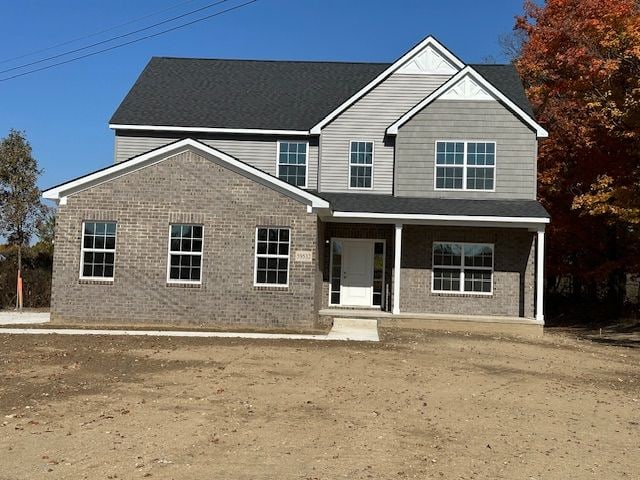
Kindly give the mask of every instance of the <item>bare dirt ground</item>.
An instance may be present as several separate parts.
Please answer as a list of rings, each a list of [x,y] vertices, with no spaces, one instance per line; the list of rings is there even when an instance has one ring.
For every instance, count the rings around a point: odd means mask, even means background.
[[[406,478],[437,479],[640,479],[640,349],[600,344],[563,333],[547,335],[544,339],[530,340],[406,330],[382,330],[383,342],[376,344],[314,342],[108,337],[24,336],[0,335],[0,479],[367,479]]]

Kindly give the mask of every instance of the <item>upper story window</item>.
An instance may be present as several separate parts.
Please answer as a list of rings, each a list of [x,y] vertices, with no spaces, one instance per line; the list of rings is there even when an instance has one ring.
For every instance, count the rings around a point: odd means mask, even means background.
[[[116,243],[116,222],[99,222],[87,221],[83,223],[83,237],[81,251],[81,256],[80,279],[113,280],[114,276],[115,255]]]
[[[493,245],[487,244],[455,243],[435,242],[433,246],[432,292],[492,294],[493,276]]]
[[[203,229],[202,225],[179,224],[171,224],[170,229],[169,250],[168,283],[201,283],[203,240]]]
[[[302,142],[280,141],[278,144],[278,177],[283,180],[295,186],[303,188],[307,188],[307,168],[308,146],[308,142]]]
[[[495,142],[445,141],[437,141],[436,146],[436,165],[435,190],[468,190],[493,191],[495,187],[495,154],[496,146]]]
[[[255,274],[255,285],[260,286],[271,286],[286,287],[288,283],[290,242],[290,228],[266,227],[258,227],[256,231]]]
[[[350,175],[349,184],[350,188],[359,188],[372,189],[372,176],[374,149],[373,142],[365,141],[352,141],[350,145]]]

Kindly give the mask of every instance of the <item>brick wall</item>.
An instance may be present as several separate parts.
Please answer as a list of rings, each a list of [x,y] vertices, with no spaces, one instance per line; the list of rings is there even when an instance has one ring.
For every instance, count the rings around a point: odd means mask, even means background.
[[[310,328],[316,324],[318,296],[317,281],[317,215],[307,213],[306,206],[286,196],[199,156],[192,151],[187,151],[157,164],[68,197],[68,203],[59,209],[56,231],[51,311],[53,322],[196,324],[230,325],[260,327]],[[95,283],[79,280],[82,220],[113,220],[118,224],[115,276],[113,283]],[[291,256],[288,288],[254,287],[254,259],[255,227],[261,225],[286,226],[291,228]],[[202,285],[184,287],[167,284],[168,239],[169,223],[199,223],[204,225]],[[313,251],[313,262],[295,262],[295,250]]]
[[[533,318],[535,280],[534,273],[535,249],[534,234],[525,230],[477,228],[451,228],[405,225],[403,229],[403,249],[401,263],[401,279],[400,308],[402,312],[417,312],[450,314],[515,316]],[[432,245],[434,241],[453,242],[494,243],[494,261],[493,294],[489,296],[468,294],[444,294],[431,292]]]

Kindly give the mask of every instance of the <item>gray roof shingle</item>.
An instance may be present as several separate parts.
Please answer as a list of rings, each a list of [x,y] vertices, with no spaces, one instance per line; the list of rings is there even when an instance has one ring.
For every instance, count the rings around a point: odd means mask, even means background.
[[[495,200],[428,198],[396,197],[391,195],[356,193],[335,193],[323,192],[315,194],[330,202],[333,211],[399,214],[465,215],[470,216],[523,217],[540,218],[549,218],[549,214],[537,200]]]
[[[308,130],[389,67],[389,63],[366,63],[232,60],[153,57],[143,71],[110,120],[114,124],[283,130]],[[518,75],[513,65],[471,65],[482,75],[527,113],[532,114]]]
[[[172,58],[161,58],[153,57],[111,119],[110,123],[123,124],[258,129],[307,130],[387,68],[388,64],[227,60]]]

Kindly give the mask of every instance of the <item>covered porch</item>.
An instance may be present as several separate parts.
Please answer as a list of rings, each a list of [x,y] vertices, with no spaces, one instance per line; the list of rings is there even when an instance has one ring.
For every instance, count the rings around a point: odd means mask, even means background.
[[[449,321],[472,320],[478,322],[544,325],[544,229],[549,220],[543,208],[536,201],[409,199],[386,196],[385,210],[405,207],[402,212],[364,211],[363,202],[379,201],[381,195],[353,194],[331,194],[333,211],[329,214],[320,216],[319,241],[322,276],[322,291],[319,312],[321,317],[345,315],[403,321],[437,319]],[[442,202],[447,202],[449,212],[457,210],[463,214],[440,213],[436,209],[443,206]],[[417,207],[430,213],[415,213]],[[336,201],[339,195],[344,202]]]

